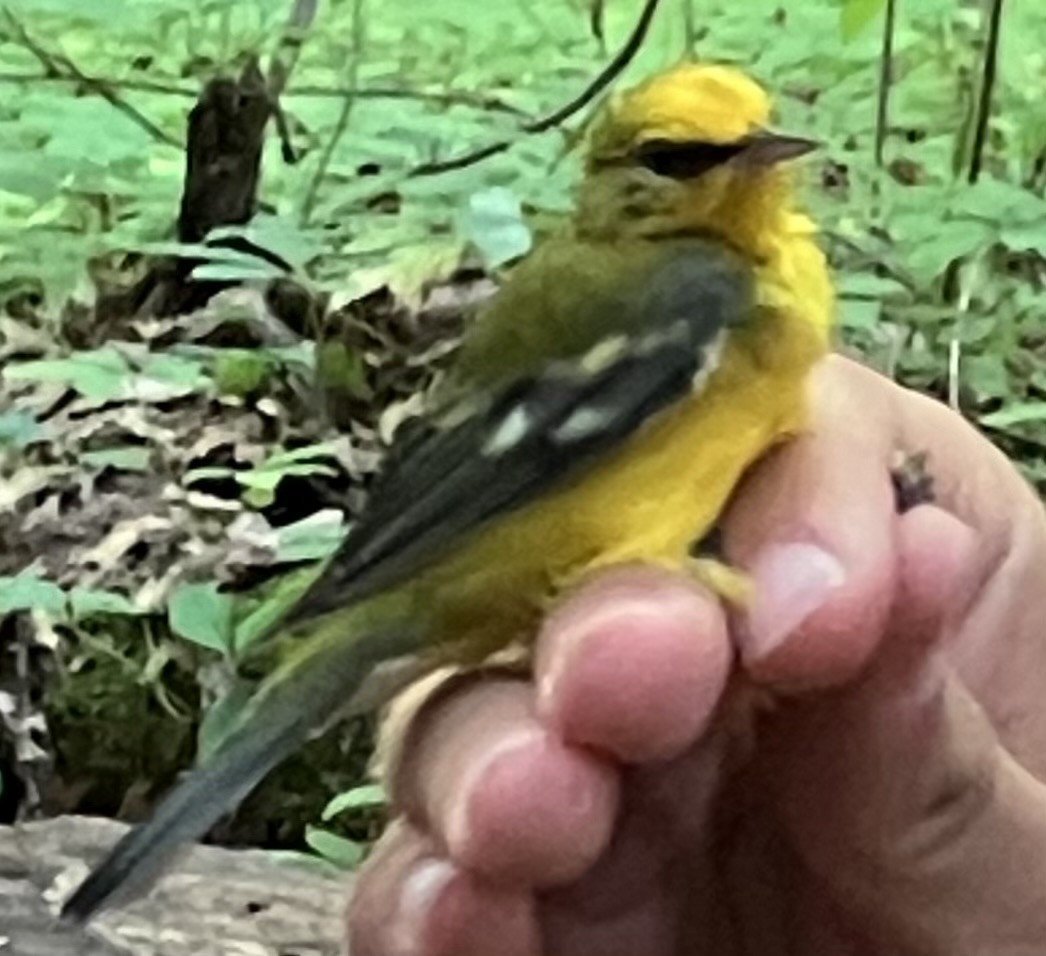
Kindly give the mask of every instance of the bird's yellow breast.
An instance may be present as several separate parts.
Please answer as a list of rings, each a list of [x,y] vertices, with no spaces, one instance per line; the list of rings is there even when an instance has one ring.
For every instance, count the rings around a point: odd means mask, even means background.
[[[782,302],[778,271],[764,276],[759,288],[766,303],[745,327],[730,334],[715,372],[690,398],[667,411],[565,487],[492,523],[412,588],[417,616],[435,627],[434,644],[468,644],[476,655],[501,647],[510,639],[531,637],[550,597],[573,585],[595,567],[636,560],[677,568],[687,564],[692,544],[710,531],[745,469],[772,446],[803,427],[805,381],[811,366],[826,351],[830,289],[816,277],[824,272],[819,253],[811,244],[806,302]],[[806,268],[801,261],[789,267]]]

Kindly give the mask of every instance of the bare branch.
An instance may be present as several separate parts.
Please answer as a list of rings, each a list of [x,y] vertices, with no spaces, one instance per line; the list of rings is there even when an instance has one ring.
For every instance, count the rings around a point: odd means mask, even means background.
[[[414,90],[406,88],[376,86],[352,88],[308,85],[290,86],[283,91],[283,97],[411,100],[443,105],[460,105],[483,111],[501,113],[518,117],[526,117],[525,111],[493,95],[451,90],[443,91]],[[94,82],[115,90],[151,93],[195,100],[199,93],[199,87],[139,78],[110,78],[95,74],[90,77]],[[76,76],[62,73],[14,73],[0,71],[0,83],[41,83],[51,82],[75,84],[81,82]]]
[[[62,54],[52,54],[33,39],[23,25],[9,8],[5,7],[4,14],[15,35],[15,39],[31,53],[42,65],[48,76],[59,77],[65,74],[101,97],[143,129],[153,138],[181,150],[181,143],[120,97],[118,92],[104,82],[86,74],[69,58]]]
[[[974,136],[967,179],[970,184],[978,182],[983,162],[983,156],[987,140],[990,122],[992,99],[997,69],[1003,0],[989,0],[990,8],[986,39],[986,46],[982,72]]]
[[[620,74],[639,50],[646,35],[660,0],[645,0],[640,16],[630,36],[615,56],[607,65],[579,95],[547,116],[524,123],[520,128],[520,132],[525,135],[540,134],[559,125],[586,106]],[[515,139],[497,141],[447,160],[423,163],[409,172],[411,176],[433,175],[463,168],[505,151],[515,144]]]

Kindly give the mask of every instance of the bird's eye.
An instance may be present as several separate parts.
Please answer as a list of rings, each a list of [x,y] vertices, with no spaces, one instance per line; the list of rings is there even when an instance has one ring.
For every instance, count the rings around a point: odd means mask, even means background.
[[[692,179],[732,159],[743,151],[745,144],[719,144],[699,142],[677,142],[665,140],[652,140],[641,145],[634,154],[638,163],[658,176],[676,179]]]

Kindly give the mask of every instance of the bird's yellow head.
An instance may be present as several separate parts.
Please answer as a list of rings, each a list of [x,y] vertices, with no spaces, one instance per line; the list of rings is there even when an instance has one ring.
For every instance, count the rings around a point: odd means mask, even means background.
[[[772,104],[766,91],[751,78],[731,67],[686,63],[658,75],[612,99],[594,123],[589,136],[585,175],[578,202],[578,227],[583,231],[600,234],[651,235],[691,232],[716,235],[757,254],[759,244],[790,211],[791,181],[786,162],[807,152],[816,145],[809,140],[775,134],[767,128]]]

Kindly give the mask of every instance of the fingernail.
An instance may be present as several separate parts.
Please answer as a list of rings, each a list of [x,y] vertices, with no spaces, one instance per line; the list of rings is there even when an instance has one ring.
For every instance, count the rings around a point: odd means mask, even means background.
[[[476,841],[475,826],[476,810],[474,804],[475,795],[481,790],[481,782],[491,774],[491,769],[504,760],[511,760],[519,755],[542,745],[545,739],[544,733],[539,726],[519,728],[503,735],[502,739],[490,747],[484,758],[475,760],[466,777],[460,779],[452,792],[443,814],[445,820],[444,837],[453,857],[458,860],[468,857]]]
[[[445,860],[427,859],[418,864],[402,883],[399,902],[390,928],[389,941],[396,956],[410,956],[421,952],[425,936],[425,927],[434,904],[456,873],[452,864]]]
[[[742,654],[747,661],[758,660],[772,653],[814,613],[824,605],[831,594],[845,582],[845,569],[838,559],[822,548],[808,543],[772,544],[758,556],[750,570],[754,585],[754,598],[747,617],[747,627],[742,637]]]

